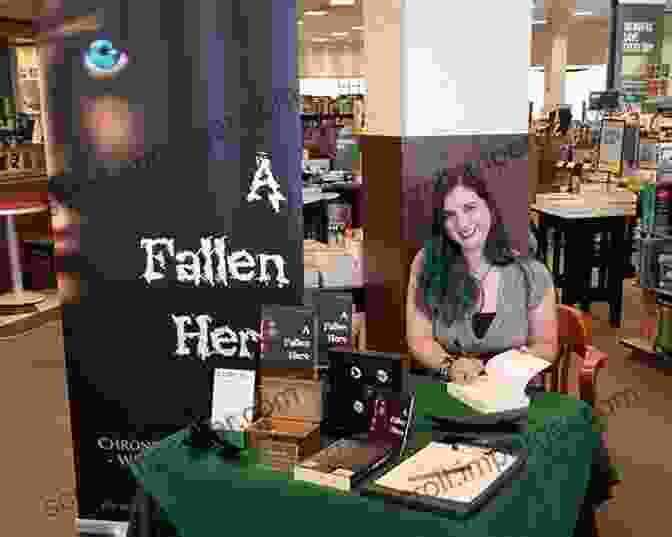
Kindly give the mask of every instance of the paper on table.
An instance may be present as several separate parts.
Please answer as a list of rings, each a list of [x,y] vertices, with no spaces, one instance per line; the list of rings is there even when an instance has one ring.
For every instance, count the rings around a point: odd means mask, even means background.
[[[218,368],[213,371],[213,390],[211,422],[215,428],[225,428],[235,431],[241,431],[245,428],[247,416],[246,411],[251,414],[254,406],[255,371],[223,369]]]
[[[498,452],[487,454],[489,450],[473,446],[457,445],[457,451],[451,445],[434,442],[433,442],[377,480],[375,484],[394,490],[413,493],[461,502],[470,502],[491,485],[499,475],[508,469],[515,461],[517,457],[504,453]],[[463,465],[469,465],[460,470]]]

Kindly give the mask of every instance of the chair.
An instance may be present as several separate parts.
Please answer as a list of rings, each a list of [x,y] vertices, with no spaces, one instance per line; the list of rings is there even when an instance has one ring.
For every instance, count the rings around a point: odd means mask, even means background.
[[[569,395],[569,372],[573,355],[578,356],[578,386],[579,398],[594,407],[596,400],[596,386],[598,373],[606,364],[608,355],[591,345],[592,339],[592,324],[589,317],[577,309],[571,306],[560,304],[557,306],[558,324],[558,335],[560,347],[560,354],[557,361],[546,375],[547,389]]]
[[[591,345],[592,339],[592,324],[589,316],[573,307],[561,304],[557,306],[560,353],[557,361],[545,376],[546,389],[569,395],[569,372],[573,356],[577,355],[578,383],[579,398],[593,406],[597,401],[596,388],[598,372],[606,365],[608,355]],[[598,537],[594,511],[585,502],[580,511],[574,537]],[[603,432],[603,437],[606,442],[606,436]]]

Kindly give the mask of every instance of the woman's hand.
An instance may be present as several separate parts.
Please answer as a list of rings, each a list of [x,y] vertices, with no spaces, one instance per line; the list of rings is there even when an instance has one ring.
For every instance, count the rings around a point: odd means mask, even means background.
[[[480,359],[462,357],[455,360],[450,369],[450,376],[452,381],[462,385],[472,384],[484,370],[484,367]]]

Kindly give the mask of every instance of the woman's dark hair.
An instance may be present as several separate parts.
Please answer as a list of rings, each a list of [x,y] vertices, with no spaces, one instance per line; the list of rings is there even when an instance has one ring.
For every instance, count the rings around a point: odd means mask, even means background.
[[[471,275],[460,246],[447,235],[445,228],[443,207],[445,196],[459,186],[472,190],[476,195],[485,201],[491,213],[491,225],[484,247],[484,258],[493,265],[503,266],[517,261],[507,232],[496,204],[478,170],[469,165],[453,170],[443,169],[435,173],[433,198],[431,238],[425,243],[424,254],[424,264],[419,274],[418,286],[428,306],[435,315],[439,315],[448,326],[456,319],[464,319],[469,308],[475,302],[479,288],[479,282]]]

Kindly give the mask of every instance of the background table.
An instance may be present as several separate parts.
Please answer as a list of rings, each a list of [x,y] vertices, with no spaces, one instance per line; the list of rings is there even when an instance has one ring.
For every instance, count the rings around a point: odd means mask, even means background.
[[[473,517],[443,516],[392,506],[379,499],[359,496],[288,480],[287,475],[254,464],[226,462],[211,452],[196,456],[181,444],[186,432],[182,431],[165,439],[156,447],[148,450],[143,460],[129,467],[141,487],[129,529],[129,537],[171,536],[204,537],[227,532],[248,532],[253,535],[313,535],[317,532],[322,537],[367,536],[373,533],[387,536],[498,537],[568,537],[573,534],[588,485],[593,454],[600,438],[593,427],[591,409],[587,404],[559,394],[549,393],[537,397],[529,411],[529,432],[519,439],[529,447],[529,462],[521,475]],[[432,439],[428,415],[465,415],[471,413],[464,405],[449,397],[441,384],[415,377],[414,381],[417,398],[418,420],[413,445],[424,445]],[[549,433],[552,429],[557,433],[551,439]]]
[[[26,202],[14,202],[0,202],[0,216],[6,217],[7,221],[7,238],[13,286],[12,292],[0,295],[0,306],[20,306],[38,303],[45,299],[44,295],[35,292],[25,291],[23,283],[23,277],[19,243],[16,231],[15,222],[15,217],[19,215],[32,214],[50,210],[46,203]]]
[[[549,230],[553,232],[553,257],[551,269],[556,286],[562,290],[562,303],[570,305],[579,304],[584,311],[590,311],[590,303],[596,301],[608,301],[610,308],[610,324],[614,327],[620,327],[622,315],[623,297],[623,280],[625,276],[626,216],[622,209],[582,212],[568,211],[561,209],[544,208],[532,205],[531,210],[539,216],[538,258],[547,265],[548,243]],[[599,268],[599,285],[594,288],[591,284],[593,267]],[[601,235],[602,239],[598,251],[595,247],[595,235]],[[564,259],[564,271],[560,265],[560,254],[562,248]]]

